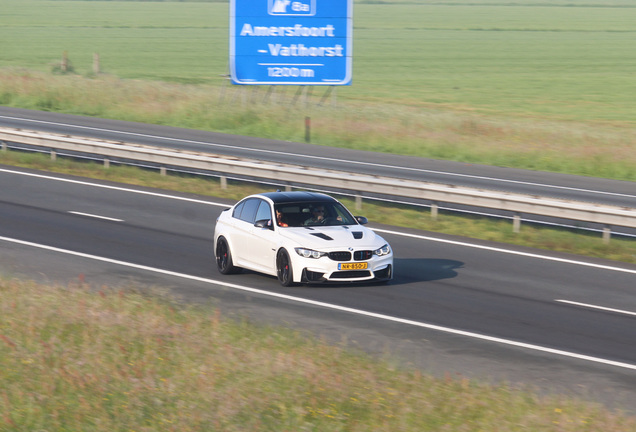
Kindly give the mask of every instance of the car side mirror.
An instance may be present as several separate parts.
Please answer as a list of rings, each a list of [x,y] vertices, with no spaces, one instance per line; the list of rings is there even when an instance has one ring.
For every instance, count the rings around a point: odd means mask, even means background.
[[[264,220],[259,220],[254,223],[254,226],[258,228],[266,228],[271,230],[275,229],[273,227],[272,220],[270,219],[262,219]]]
[[[363,225],[368,223],[368,219],[366,217],[360,216],[355,216],[355,218],[358,222],[359,224]]]

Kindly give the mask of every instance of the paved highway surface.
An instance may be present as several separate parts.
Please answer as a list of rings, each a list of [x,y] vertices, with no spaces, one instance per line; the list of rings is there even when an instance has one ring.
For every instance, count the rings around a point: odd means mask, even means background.
[[[224,308],[256,319],[295,326],[373,352],[400,364],[410,363],[426,371],[532,385],[543,391],[573,394],[636,413],[636,266],[501,245],[384,226],[374,226],[392,245],[395,252],[395,280],[387,286],[325,286],[282,288],[275,278],[248,272],[232,276],[220,276],[213,263],[212,237],[215,218],[230,202],[5,167],[0,167],[0,270],[7,274],[27,274],[34,278],[66,282],[81,276],[89,283],[115,285],[130,283],[167,287],[187,301],[212,301]]]

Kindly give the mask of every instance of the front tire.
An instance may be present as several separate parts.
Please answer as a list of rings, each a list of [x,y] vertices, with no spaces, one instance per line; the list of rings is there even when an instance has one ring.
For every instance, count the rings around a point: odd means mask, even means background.
[[[238,272],[239,268],[234,266],[229,246],[226,239],[223,237],[219,237],[217,241],[217,245],[215,251],[217,267],[220,273],[225,275],[234,273]]]
[[[288,253],[285,249],[281,249],[278,253],[276,262],[277,274],[279,282],[285,287],[289,287],[294,285],[293,278],[293,272],[291,260]]]

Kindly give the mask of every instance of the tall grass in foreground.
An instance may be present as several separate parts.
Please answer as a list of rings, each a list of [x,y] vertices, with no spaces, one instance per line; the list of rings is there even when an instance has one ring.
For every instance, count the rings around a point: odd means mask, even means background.
[[[411,106],[376,101],[372,104],[350,100],[333,106],[329,101],[319,106],[319,97],[296,98],[292,90],[277,89],[273,96],[257,88],[221,87],[124,80],[108,76],[89,78],[78,76],[55,76],[27,70],[7,68],[0,70],[0,105],[182,127],[300,142],[305,141],[305,116],[312,118],[311,140],[314,144],[491,165],[636,181],[636,138],[631,128],[607,125],[540,119],[508,118],[429,106],[421,103]]]
[[[539,397],[529,391],[514,389],[505,384],[491,386],[459,377],[436,379],[413,370],[401,370],[340,347],[331,346],[288,329],[255,326],[247,322],[227,319],[212,307],[184,306],[159,296],[146,297],[130,289],[113,290],[102,287],[97,293],[84,286],[54,287],[3,279],[0,283],[0,431],[180,431],[478,431],[636,431],[636,420],[575,400],[558,397]]]
[[[469,217],[441,212],[437,220],[432,220],[428,210],[414,208],[410,206],[387,205],[380,202],[364,201],[362,209],[355,212],[364,215],[372,222],[499,242],[608,259],[636,264],[636,240],[613,237],[609,244],[604,244],[601,240],[601,235],[578,230],[543,228],[524,223],[520,233],[513,233],[511,222],[480,217]],[[60,157],[54,162],[44,155],[8,151],[0,153],[0,163],[5,164],[68,174],[181,192],[238,200],[249,194],[274,190],[274,186],[269,186],[235,182],[230,182],[228,189],[223,189],[218,180],[171,175],[162,177],[155,171],[142,170],[137,168],[112,166],[108,170],[95,163],[78,163]],[[347,207],[353,210],[356,203],[347,197],[339,197]]]

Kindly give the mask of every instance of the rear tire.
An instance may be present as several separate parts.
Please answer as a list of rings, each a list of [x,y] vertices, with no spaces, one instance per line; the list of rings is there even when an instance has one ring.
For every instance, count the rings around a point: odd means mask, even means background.
[[[220,273],[225,275],[230,274],[237,273],[240,269],[234,266],[229,246],[226,239],[223,237],[219,237],[217,241],[217,245],[215,251],[217,267]]]
[[[289,287],[295,285],[293,278],[293,272],[291,260],[288,253],[285,249],[281,249],[277,254],[276,265],[278,279],[282,286]]]

